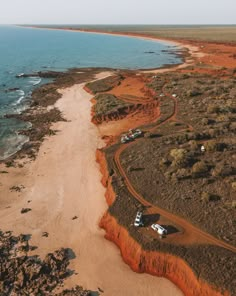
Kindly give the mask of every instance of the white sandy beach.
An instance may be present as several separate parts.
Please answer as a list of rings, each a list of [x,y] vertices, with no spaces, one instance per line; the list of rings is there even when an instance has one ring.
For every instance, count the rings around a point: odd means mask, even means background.
[[[31,244],[37,246],[35,253],[42,256],[61,247],[72,248],[76,258],[71,261],[70,268],[76,273],[67,279],[64,287],[69,288],[77,284],[81,285],[85,288],[96,291],[99,287],[105,292],[101,295],[110,296],[143,295],[174,296],[184,295],[179,289],[166,279],[155,277],[145,274],[136,274],[123,262],[118,249],[114,244],[104,239],[104,231],[98,228],[98,223],[107,208],[104,196],[105,190],[100,182],[101,176],[98,165],[95,161],[95,150],[104,144],[100,139],[97,127],[90,122],[91,105],[90,100],[92,96],[83,90],[83,83],[61,91],[64,96],[55,104],[63,113],[68,122],[55,123],[54,128],[59,130],[58,134],[47,139],[43,142],[36,160],[28,164],[24,168],[8,169],[9,174],[1,174],[0,199],[0,225],[2,230],[13,230],[15,234],[23,233],[32,235]],[[8,189],[14,185],[24,185],[22,192],[12,192]],[[20,214],[21,208],[31,207],[32,211],[25,214]],[[44,231],[50,233],[47,238],[41,236]],[[73,216],[77,215],[78,219],[72,220]],[[102,73],[103,77],[109,73]]]

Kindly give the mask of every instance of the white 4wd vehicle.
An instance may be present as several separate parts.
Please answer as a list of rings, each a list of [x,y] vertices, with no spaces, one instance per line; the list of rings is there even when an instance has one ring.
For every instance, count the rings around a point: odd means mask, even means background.
[[[130,141],[132,139],[127,135],[122,135],[121,138],[121,143],[125,143]]]
[[[142,212],[137,212],[134,224],[135,227],[139,227],[144,225],[142,221]]]
[[[152,224],[151,227],[152,229],[162,236],[167,235],[167,230],[165,228],[158,224]]]
[[[136,129],[134,130],[130,129],[129,132],[129,136],[133,139],[137,138],[138,137],[141,135],[142,135],[142,131],[140,129]]]

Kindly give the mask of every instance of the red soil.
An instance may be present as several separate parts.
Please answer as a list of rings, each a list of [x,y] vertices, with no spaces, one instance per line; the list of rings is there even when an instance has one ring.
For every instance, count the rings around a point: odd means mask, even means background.
[[[107,92],[110,93],[118,97],[121,96],[130,95],[142,98],[143,102],[145,102],[145,95],[143,91],[144,81],[143,77],[141,76],[132,76],[125,77],[125,79],[121,81],[120,85],[119,85],[115,87],[110,91]]]
[[[230,68],[231,69],[236,68],[236,45],[234,44],[221,44],[202,42],[200,43],[194,42],[194,45],[199,46],[201,51],[201,52],[206,53],[204,57],[199,58],[200,62],[204,63],[208,65],[222,67]]]
[[[107,92],[127,102],[134,104],[131,108],[125,108],[120,112],[115,113],[108,116],[104,116],[98,119],[92,119],[93,123],[97,124],[101,134],[108,144],[114,143],[117,138],[120,134],[125,132],[129,129],[156,121],[160,114],[159,102],[154,99],[154,93],[149,89],[145,87],[145,83],[143,77],[136,75],[130,75],[125,74],[124,80],[122,80],[121,84],[115,87],[110,91]],[[91,103],[96,103],[93,99]],[[92,118],[94,118],[94,113],[92,113]],[[119,119],[119,124],[116,123]]]
[[[116,244],[120,249],[123,260],[136,272],[140,273],[145,272],[157,276],[166,277],[178,286],[183,291],[186,296],[222,296],[222,293],[218,291],[213,287],[197,278],[191,269],[184,260],[170,254],[165,254],[154,251],[146,251],[131,237],[126,229],[118,224],[115,218],[108,213],[105,213],[100,222],[99,226],[106,231],[105,237]],[[101,151],[97,151],[97,160],[100,165],[100,169],[103,175],[102,182],[107,188],[106,197],[108,205],[110,205],[114,202],[116,197],[111,185],[111,179],[108,174],[106,162],[104,155]],[[229,295],[228,293],[224,293],[225,296]]]

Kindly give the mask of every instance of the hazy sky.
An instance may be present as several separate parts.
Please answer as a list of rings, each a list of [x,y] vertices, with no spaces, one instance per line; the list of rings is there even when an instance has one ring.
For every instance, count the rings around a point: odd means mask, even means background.
[[[7,24],[24,23],[53,24],[236,24],[236,0],[0,0],[0,24]]]

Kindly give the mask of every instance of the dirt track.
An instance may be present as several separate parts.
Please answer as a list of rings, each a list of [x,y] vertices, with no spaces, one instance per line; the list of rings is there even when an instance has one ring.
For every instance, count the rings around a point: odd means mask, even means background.
[[[183,236],[187,239],[181,240],[186,244],[192,243],[192,241],[196,241],[201,244],[210,244],[222,247],[236,253],[236,247],[233,246],[224,242],[201,230],[185,220],[185,219],[179,217],[158,207],[153,205],[145,200],[146,199],[135,190],[127,176],[125,171],[122,166],[120,159],[122,152],[128,147],[135,143],[130,142],[130,143],[124,145],[119,148],[116,152],[114,158],[115,163],[119,172],[124,179],[127,187],[131,194],[144,206],[149,207],[148,212],[153,213],[155,212],[161,214],[163,217],[168,219],[176,224],[180,226],[180,228],[184,229]],[[160,124],[166,123],[167,121],[174,120],[177,114],[177,99],[172,96],[171,94],[164,91],[165,84],[162,89],[165,96],[171,98],[174,102],[174,109],[171,115]],[[149,130],[156,129],[156,127]],[[189,127],[192,128],[192,126]]]

